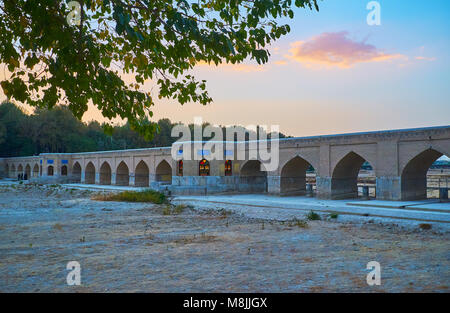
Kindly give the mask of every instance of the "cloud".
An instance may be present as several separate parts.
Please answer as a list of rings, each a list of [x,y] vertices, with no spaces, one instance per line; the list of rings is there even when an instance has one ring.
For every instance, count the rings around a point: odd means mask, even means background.
[[[286,60],[277,60],[279,61],[275,61],[274,64],[279,65],[287,65],[288,64]]]
[[[397,59],[406,59],[406,56],[399,54],[389,54],[379,50],[373,45],[368,44],[363,41],[362,42],[354,41],[348,37],[348,32],[344,31],[332,33],[325,32],[306,41],[298,41],[291,44],[290,55],[285,56],[288,58],[309,66],[320,65],[330,67],[349,68],[359,63],[378,62],[382,62]]]
[[[428,57],[420,56],[416,56],[415,58],[416,60],[427,61],[434,61],[437,59],[434,57]]]

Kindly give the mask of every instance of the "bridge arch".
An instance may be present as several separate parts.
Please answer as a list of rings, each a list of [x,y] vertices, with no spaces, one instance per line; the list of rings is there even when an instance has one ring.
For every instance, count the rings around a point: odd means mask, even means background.
[[[23,168],[22,164],[19,164],[17,170],[18,174],[23,174],[24,170],[23,172]]]
[[[54,167],[51,165],[50,164],[47,168],[47,176],[53,176],[54,174]]]
[[[263,193],[267,192],[268,188],[267,177],[267,172],[262,164],[259,160],[249,160],[242,165],[240,170],[239,185],[239,189],[244,192],[259,193]]]
[[[16,168],[14,164],[13,163],[10,170],[10,174],[9,176],[10,178],[14,178],[17,179],[16,170]]]
[[[85,172],[85,183],[88,184],[95,184],[96,169],[95,168],[94,164],[91,162],[90,162],[86,165]]]
[[[128,186],[129,184],[129,169],[127,165],[124,161],[121,161],[117,167],[116,174],[116,185],[124,186]]]
[[[331,185],[331,198],[336,199],[354,198],[358,197],[358,175],[360,172],[362,166],[367,162],[371,166],[369,162],[364,158],[360,155],[352,151],[351,151],[338,161],[334,168],[332,172]]]
[[[427,199],[427,173],[433,163],[442,156],[445,154],[433,148],[429,148],[421,152],[409,160],[401,172],[401,200],[412,200]]]
[[[72,169],[72,181],[76,183],[80,183],[81,181],[81,175],[82,169],[80,163],[77,161],[73,164]]]
[[[112,172],[110,164],[106,161],[101,165],[99,172],[100,176],[100,184],[103,185],[109,185],[111,184],[111,180]]]
[[[306,193],[307,172],[311,167],[314,171],[314,167],[307,161],[303,158],[297,155],[291,159],[286,162],[281,168],[280,177],[280,195],[301,195]]]
[[[155,175],[156,173],[156,181],[163,182],[171,183],[172,181],[172,168],[169,163],[165,160],[162,160],[158,165],[156,168]]]
[[[145,161],[141,160],[137,165],[135,169],[135,186],[140,187],[148,187],[149,185],[149,168]]]
[[[67,165],[63,165],[62,167],[61,165],[61,176],[67,176],[68,174],[68,170]]]
[[[36,164],[34,164],[33,168],[32,177],[38,177],[39,175],[39,166],[36,162]]]
[[[31,168],[30,164],[27,164],[25,167],[25,173],[28,181],[31,177]]]

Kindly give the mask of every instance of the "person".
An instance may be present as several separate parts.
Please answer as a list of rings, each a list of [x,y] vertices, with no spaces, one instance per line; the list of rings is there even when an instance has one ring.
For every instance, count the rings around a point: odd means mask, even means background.
[[[20,181],[20,172],[18,175],[18,181]]]
[[[28,177],[26,172],[24,175],[24,180],[28,180]]]

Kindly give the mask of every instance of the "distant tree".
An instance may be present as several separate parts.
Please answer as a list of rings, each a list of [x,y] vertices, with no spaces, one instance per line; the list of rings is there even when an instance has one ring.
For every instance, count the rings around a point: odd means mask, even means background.
[[[114,150],[169,146],[178,139],[171,136],[172,129],[175,124],[168,119],[161,119],[157,122],[158,132],[151,141],[146,140],[130,127],[128,123],[114,126],[112,135],[105,134],[103,125],[96,121],[92,121],[87,124],[78,120],[67,107],[58,106],[51,110],[44,108],[36,109],[33,114],[28,115],[12,102],[5,102],[0,105],[0,157],[30,155],[46,152],[53,153],[77,152]],[[223,130],[223,139],[226,140],[225,126],[216,126],[217,131]],[[193,136],[194,125],[190,123],[189,127]],[[203,123],[202,128],[206,127],[210,123]],[[204,137],[203,140],[210,140],[210,137]],[[248,141],[249,135],[248,131],[246,138]],[[285,136],[280,133],[280,137]]]
[[[293,6],[318,10],[317,0],[200,0],[196,1],[176,0],[78,0],[79,7],[68,7],[69,0],[1,0],[0,5],[0,63],[6,64],[12,76],[0,83],[4,94],[10,98],[40,108],[52,108],[57,104],[66,104],[79,120],[92,102],[107,118],[121,117],[128,120],[130,128],[150,139],[156,129],[156,124],[150,123],[147,118],[152,116],[151,107],[154,103],[154,95],[143,91],[144,81],[150,80],[157,86],[158,98],[176,99],[181,104],[191,101],[206,104],[211,102],[204,80],[198,81],[188,72],[199,62],[218,64],[224,62],[239,63],[249,58],[260,64],[267,63],[269,56],[267,46],[290,31],[289,25],[279,25],[276,19],[285,17],[294,18]],[[121,72],[132,74],[133,81],[123,81]],[[113,126],[106,124],[106,130],[111,131]],[[48,142],[48,149],[54,143]]]
[[[31,138],[29,138],[29,134],[26,129],[28,125],[27,120],[27,116],[21,109],[10,102],[5,102],[0,105],[0,127],[2,133],[3,141],[4,141],[0,146],[0,155],[5,156],[19,156],[29,154],[27,155],[33,154],[33,147]]]

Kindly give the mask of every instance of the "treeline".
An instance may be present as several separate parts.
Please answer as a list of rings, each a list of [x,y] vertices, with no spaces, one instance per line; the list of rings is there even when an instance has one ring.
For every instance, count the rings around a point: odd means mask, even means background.
[[[173,123],[168,119],[161,119],[157,122],[158,130],[151,141],[147,141],[131,129],[128,123],[114,127],[112,135],[106,134],[102,124],[96,121],[85,123],[77,119],[68,108],[61,106],[49,110],[37,108],[31,115],[25,113],[21,108],[10,102],[2,102],[0,106],[0,157],[36,155],[40,153],[67,153],[110,150],[115,150],[169,146],[178,139],[171,136],[172,127],[180,123]],[[193,136],[194,125],[190,123],[189,127]],[[280,133],[280,138],[287,137]],[[204,122],[203,127],[210,124]],[[246,139],[250,138],[247,133]]]

